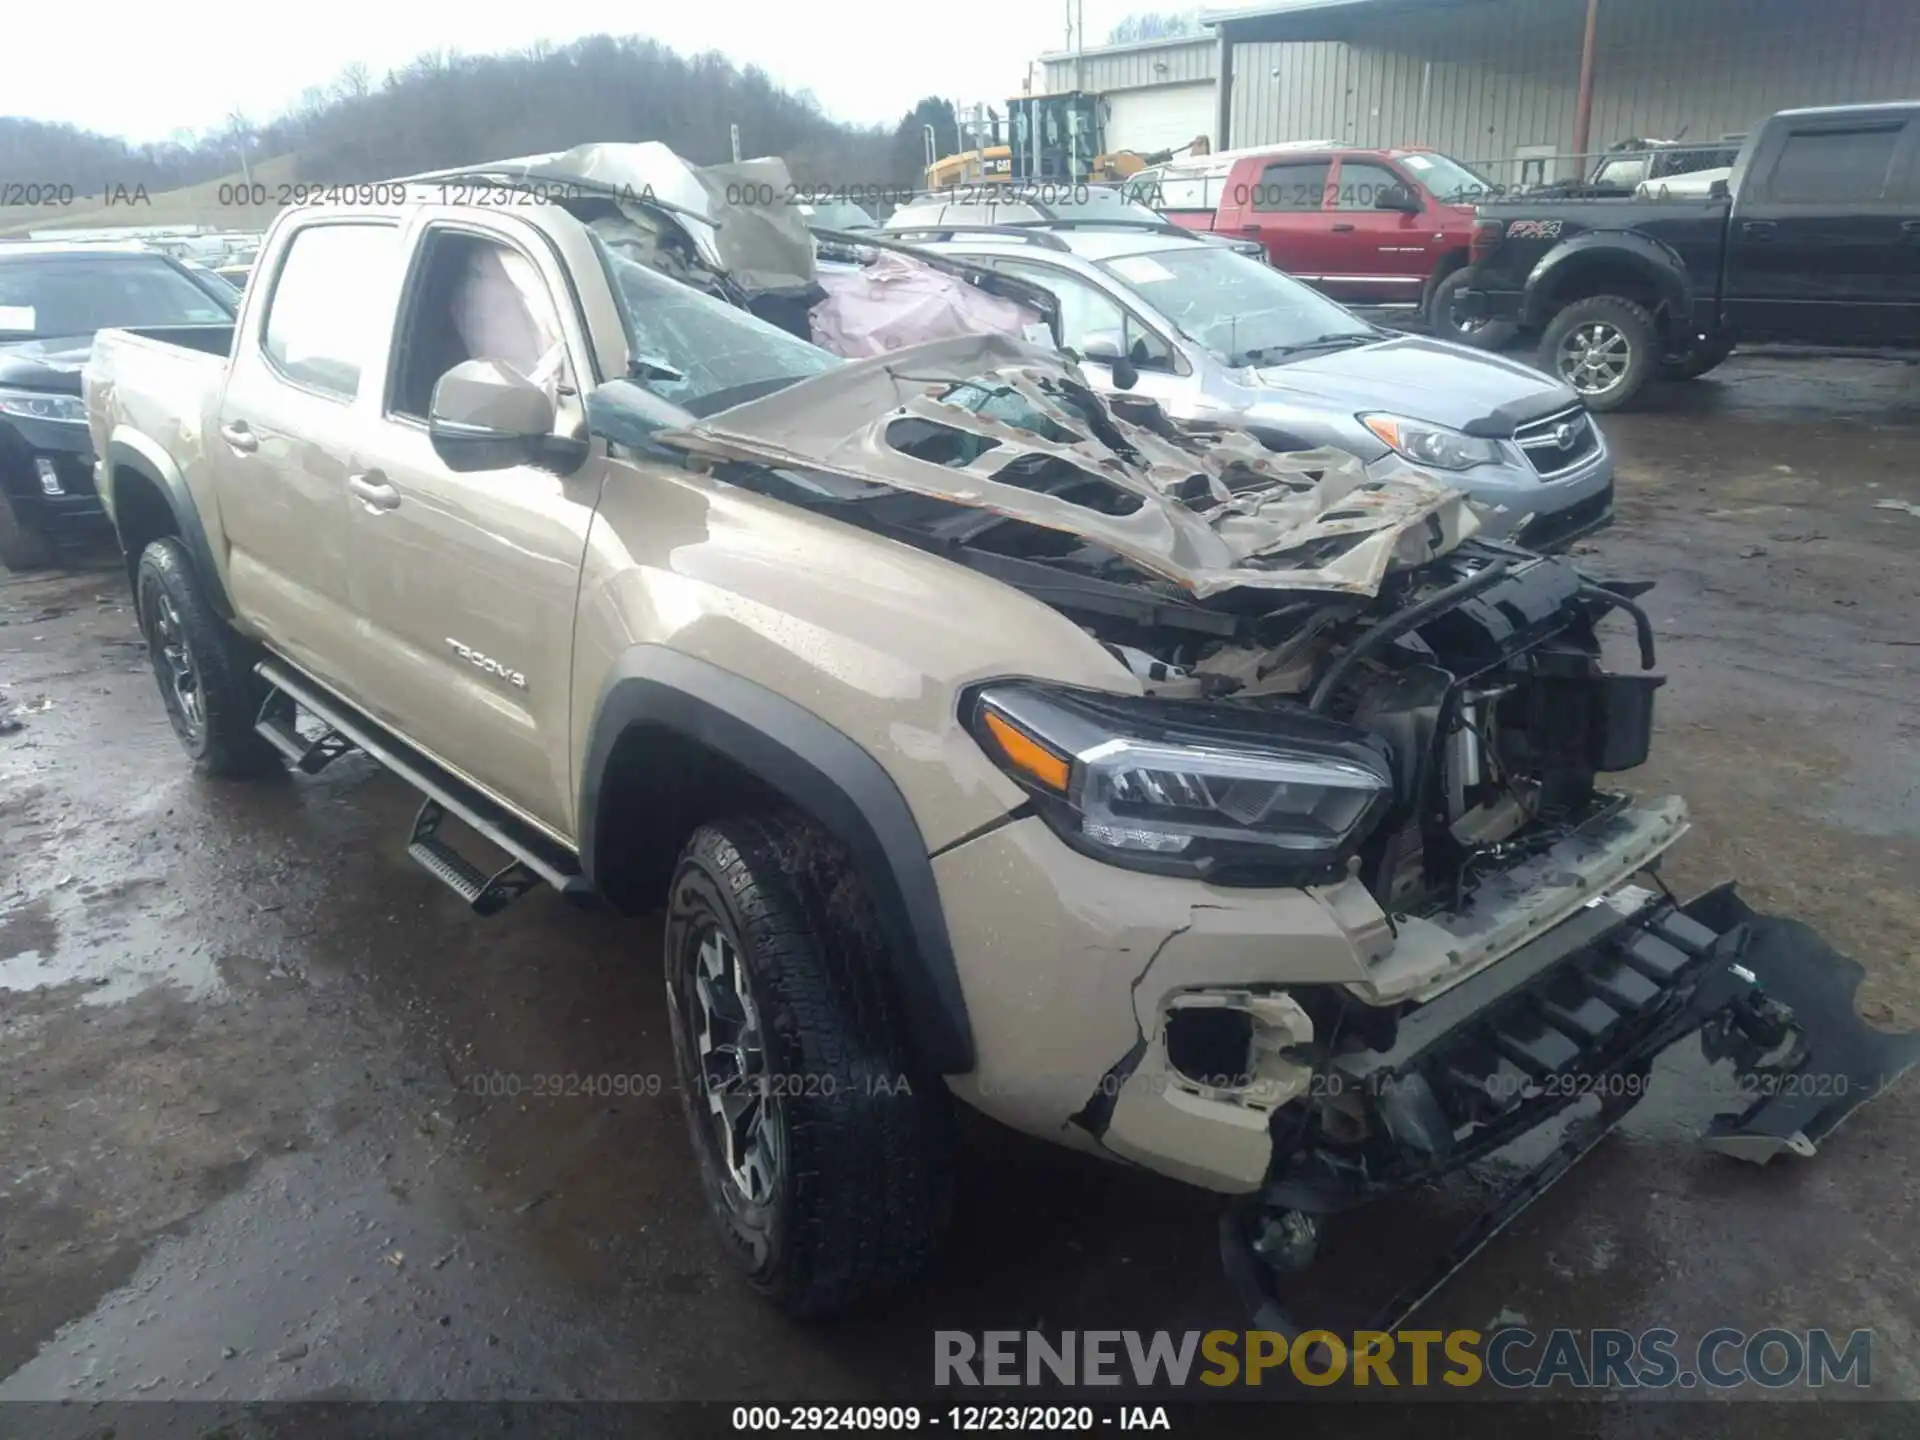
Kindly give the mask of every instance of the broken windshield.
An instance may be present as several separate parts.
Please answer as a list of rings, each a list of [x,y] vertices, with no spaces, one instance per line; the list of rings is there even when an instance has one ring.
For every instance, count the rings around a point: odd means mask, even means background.
[[[599,248],[614,285],[631,356],[628,379],[698,418],[841,365],[841,359],[744,311],[658,273],[602,244]]]

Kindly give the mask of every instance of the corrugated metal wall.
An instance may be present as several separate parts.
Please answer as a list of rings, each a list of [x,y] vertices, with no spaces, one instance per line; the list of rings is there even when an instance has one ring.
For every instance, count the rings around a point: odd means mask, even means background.
[[[1581,0],[1504,0],[1466,11],[1392,15],[1379,21],[1379,41],[1237,44],[1233,60],[1232,146],[1328,137],[1359,145],[1426,144],[1468,161],[1507,159],[1522,145],[1571,150],[1584,5]],[[1639,136],[1703,139],[1748,128],[1775,109],[1801,105],[1920,98],[1920,4],[1913,0],[1601,0],[1591,149]]]
[[[1078,88],[1098,92],[1209,80],[1216,78],[1217,41],[1211,32],[1199,39],[1105,51],[1090,51],[1083,59],[1083,82]],[[1042,87],[1046,93],[1060,93],[1076,88],[1074,59],[1070,56],[1047,56],[1043,63]],[[1164,70],[1154,68],[1164,63]]]

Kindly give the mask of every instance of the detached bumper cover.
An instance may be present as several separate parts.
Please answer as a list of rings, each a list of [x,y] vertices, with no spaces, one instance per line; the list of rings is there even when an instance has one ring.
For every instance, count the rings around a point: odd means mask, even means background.
[[[1329,1211],[1433,1178],[1501,1148],[1575,1103],[1591,1098],[1622,1117],[1641,1096],[1652,1061],[1665,1049],[1699,1030],[1710,1058],[1732,1061],[1746,1109],[1716,1118],[1707,1141],[1724,1152],[1759,1161],[1786,1151],[1806,1155],[1847,1116],[1920,1059],[1920,1036],[1889,1036],[1870,1030],[1853,1014],[1853,996],[1863,972],[1800,924],[1757,915],[1727,885],[1683,907],[1632,886],[1588,905],[1579,914],[1403,1019],[1391,1049],[1350,1052],[1335,1061],[1335,1080],[1364,1098],[1370,1138],[1363,1144],[1339,1144],[1313,1133],[1282,1154],[1266,1196],[1272,1204],[1309,1211]]]
[[[1548,1157],[1518,1177],[1428,1273],[1403,1289],[1377,1318],[1377,1328],[1392,1330],[1489,1241],[1575,1166],[1643,1098],[1650,1066],[1664,1050],[1698,1032],[1708,1059],[1732,1062],[1744,1108],[1714,1117],[1703,1139],[1710,1148],[1757,1163],[1787,1152],[1806,1157],[1850,1115],[1920,1061],[1920,1035],[1879,1033],[1858,1020],[1852,1000],[1865,971],[1798,922],[1757,914],[1727,884],[1683,906],[1631,886],[1599,901],[1499,964],[1461,983],[1404,1019],[1390,1049],[1343,1055],[1331,1077],[1363,1097],[1369,1140],[1338,1144],[1303,1121],[1260,1197],[1266,1209],[1323,1215],[1432,1180],[1496,1152],[1570,1107],[1592,1101]],[[1254,1250],[1249,1208],[1222,1218],[1222,1241],[1228,1272],[1267,1325],[1293,1329],[1275,1291],[1276,1277]]]

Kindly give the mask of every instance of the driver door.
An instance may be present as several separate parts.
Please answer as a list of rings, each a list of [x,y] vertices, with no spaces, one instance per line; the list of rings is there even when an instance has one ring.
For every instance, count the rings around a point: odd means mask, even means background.
[[[501,361],[545,386],[556,405],[556,434],[585,435],[581,377],[592,376],[586,334],[561,268],[537,228],[513,216],[463,217],[423,221],[399,312],[380,413],[367,438],[363,469],[353,477],[351,583],[365,641],[362,704],[436,758],[564,840],[574,824],[570,747],[570,692],[573,625],[587,531],[597,503],[605,459],[599,448],[571,475],[523,464],[458,474],[442,461],[429,438],[428,417],[436,381],[457,363],[477,359]]]

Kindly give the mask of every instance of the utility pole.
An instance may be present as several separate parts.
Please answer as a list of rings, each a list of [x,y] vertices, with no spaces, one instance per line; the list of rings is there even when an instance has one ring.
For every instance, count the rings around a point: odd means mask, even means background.
[[[730,139],[732,159],[737,165],[741,160],[740,126],[736,123],[730,123]]]
[[[1084,90],[1084,0],[1074,0],[1077,17],[1075,26],[1076,44],[1075,77],[1075,91]]]
[[[1587,0],[1587,4],[1574,128],[1573,146],[1580,175],[1584,176],[1589,147],[1599,0]]]

